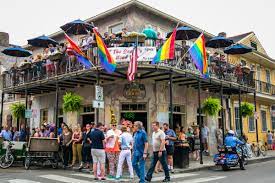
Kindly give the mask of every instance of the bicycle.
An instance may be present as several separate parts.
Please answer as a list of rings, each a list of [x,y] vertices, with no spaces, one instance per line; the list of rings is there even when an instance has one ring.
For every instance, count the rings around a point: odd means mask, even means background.
[[[255,142],[253,142],[251,146],[251,149],[255,157],[259,157],[260,155],[265,156],[267,155],[267,146],[265,144],[264,145],[262,141],[257,142],[259,143]]]
[[[12,147],[14,144],[10,141],[8,141],[8,143],[5,154],[0,157],[0,167],[4,169],[8,168],[13,164],[14,160],[14,156],[12,152]]]

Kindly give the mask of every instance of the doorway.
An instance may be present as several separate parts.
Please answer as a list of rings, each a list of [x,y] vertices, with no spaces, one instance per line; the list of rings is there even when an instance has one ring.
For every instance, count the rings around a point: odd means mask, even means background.
[[[132,122],[136,121],[140,121],[142,122],[145,129],[147,132],[148,126],[147,108],[147,107],[145,103],[125,103],[121,104],[121,118],[123,118]]]
[[[94,114],[84,114],[86,115],[82,115],[82,123],[83,127],[87,126],[85,125],[92,122],[94,122]]]

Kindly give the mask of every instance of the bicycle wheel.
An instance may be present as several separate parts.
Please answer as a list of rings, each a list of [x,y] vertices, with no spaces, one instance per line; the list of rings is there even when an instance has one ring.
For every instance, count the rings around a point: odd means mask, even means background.
[[[263,144],[260,148],[260,153],[264,156],[268,155],[267,154],[266,148]]]
[[[14,156],[11,154],[6,155],[6,154],[0,157],[0,167],[4,169],[8,168],[13,164],[14,160]]]

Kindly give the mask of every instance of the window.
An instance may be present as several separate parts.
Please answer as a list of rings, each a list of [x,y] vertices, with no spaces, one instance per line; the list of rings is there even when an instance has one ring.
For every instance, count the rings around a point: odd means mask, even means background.
[[[261,110],[261,114],[262,124],[262,131],[265,132],[267,131],[267,126],[266,115],[266,111],[265,110]]]
[[[146,104],[140,103],[136,104],[122,104],[122,111],[146,111]]]
[[[257,69],[257,79],[256,77],[257,83],[257,89],[260,93],[262,90],[261,75],[261,68],[258,64]]]
[[[234,109],[235,113],[235,127],[238,134],[240,134],[240,129],[241,131],[240,126],[240,122],[239,111],[239,107],[235,107]]]
[[[40,120],[41,124],[45,122],[48,122],[48,109],[41,109],[40,112]]]
[[[94,112],[94,109],[92,105],[86,105],[88,106],[83,106],[83,112],[86,113]]]
[[[255,49],[256,51],[257,49],[257,43],[256,43],[252,41],[251,40],[250,46],[251,44],[251,47]]]
[[[123,27],[123,23],[117,23],[119,24],[112,25],[108,27],[108,32],[111,33],[116,33],[114,34],[121,32],[124,26]]]
[[[251,132],[255,131],[255,123],[254,116],[250,116],[248,120],[249,124],[249,132]]]
[[[247,64],[245,60],[242,60],[240,61],[242,66],[246,66]]]

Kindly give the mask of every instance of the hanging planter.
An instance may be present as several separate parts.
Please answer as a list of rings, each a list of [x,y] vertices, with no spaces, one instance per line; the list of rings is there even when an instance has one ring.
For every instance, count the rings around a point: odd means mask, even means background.
[[[83,99],[82,97],[74,93],[70,92],[66,93],[63,97],[63,111],[66,112],[78,112],[80,110]]]
[[[241,108],[240,108],[242,116],[245,117],[250,116],[248,117],[253,116],[254,112],[254,105],[250,103],[246,102],[244,102],[241,104]]]
[[[26,118],[25,117],[25,104],[19,103],[15,103],[11,105],[10,108],[12,116],[16,119]]]
[[[204,113],[208,114],[210,116],[217,116],[222,107],[220,103],[220,100],[216,98],[214,98],[210,97],[206,99],[203,103],[202,109]]]

